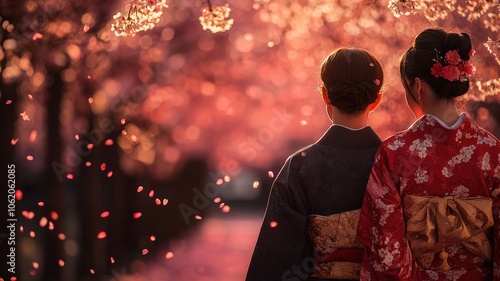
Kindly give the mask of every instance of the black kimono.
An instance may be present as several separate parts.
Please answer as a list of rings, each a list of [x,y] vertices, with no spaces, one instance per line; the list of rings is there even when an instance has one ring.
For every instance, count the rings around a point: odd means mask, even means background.
[[[332,240],[330,233],[322,234],[316,230],[306,229],[315,218],[337,214],[335,221],[339,220],[338,214],[361,209],[366,186],[376,152],[381,142],[376,133],[368,126],[358,130],[352,130],[339,125],[332,125],[319,141],[296,152],[288,158],[272,186],[264,219],[248,271],[246,280],[308,280],[310,276],[335,279],[337,275],[313,274],[319,271],[332,270],[326,262],[336,261],[361,262],[361,252],[356,252],[354,261],[350,261],[352,254],[344,253],[345,259],[336,255],[342,246],[331,247],[321,253],[332,252],[327,260],[312,250],[314,244],[324,250]],[[342,219],[355,231],[358,221],[345,216]],[[314,243],[315,236],[323,237]],[[324,227],[327,232],[333,232]]]

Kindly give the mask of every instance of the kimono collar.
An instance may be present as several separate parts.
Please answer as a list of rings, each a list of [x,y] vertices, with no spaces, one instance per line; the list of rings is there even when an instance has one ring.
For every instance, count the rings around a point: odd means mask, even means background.
[[[449,126],[440,119],[437,117],[431,114],[426,114],[434,118],[442,127],[452,130],[456,129],[457,127],[461,125],[465,118],[466,114],[464,113],[462,113],[457,120],[453,125]]]
[[[332,125],[328,130],[317,142],[319,144],[335,148],[344,149],[363,149],[374,148],[379,147],[382,141],[369,125],[363,128],[355,130],[342,126],[336,125]]]
[[[446,124],[433,115],[427,114],[423,116],[416,121],[409,127],[407,131],[419,134],[429,135],[432,136],[434,142],[446,144],[451,144],[459,142],[462,137],[462,132],[467,133],[473,132],[478,130],[477,125],[470,118],[467,114],[463,113],[460,116],[460,117],[456,123],[451,126],[446,125]]]

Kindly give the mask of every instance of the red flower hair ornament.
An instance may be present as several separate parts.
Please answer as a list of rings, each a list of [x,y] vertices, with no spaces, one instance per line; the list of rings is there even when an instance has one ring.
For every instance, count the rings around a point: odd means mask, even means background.
[[[458,54],[457,50],[450,50],[446,53],[444,58],[439,56],[439,51],[436,49],[437,59],[434,59],[435,63],[431,69],[431,73],[435,78],[442,77],[450,81],[457,81],[464,82],[468,80],[475,72],[475,68],[469,61],[465,61],[461,59],[459,54]],[[474,50],[470,49],[469,56],[471,56],[474,54]]]

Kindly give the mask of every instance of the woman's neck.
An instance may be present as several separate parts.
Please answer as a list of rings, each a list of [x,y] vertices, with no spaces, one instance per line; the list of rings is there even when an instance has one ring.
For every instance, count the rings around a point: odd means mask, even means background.
[[[454,101],[449,101],[444,100],[431,103],[425,107],[425,112],[434,116],[438,118],[446,124],[450,126],[456,123],[459,118],[459,114]]]
[[[436,117],[449,126],[455,124],[459,118],[459,116],[454,99],[439,99],[431,87],[424,81],[417,78],[419,82],[417,83],[418,97],[422,97],[422,101],[418,103],[424,112],[432,115]]]

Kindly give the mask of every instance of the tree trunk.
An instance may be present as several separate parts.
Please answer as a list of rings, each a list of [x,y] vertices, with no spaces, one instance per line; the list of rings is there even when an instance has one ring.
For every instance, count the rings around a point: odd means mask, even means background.
[[[44,228],[44,264],[42,279],[47,280],[56,281],[61,280],[61,267],[58,260],[64,257],[63,248],[63,241],[58,239],[58,226],[64,225],[65,216],[64,203],[66,193],[62,188],[60,179],[52,168],[54,163],[63,163],[62,158],[62,149],[63,143],[60,132],[60,124],[59,119],[61,103],[64,90],[64,83],[61,78],[61,69],[54,69],[48,68],[48,75],[53,79],[53,83],[47,87],[47,115],[46,119],[47,125],[47,141],[46,150],[47,148],[46,161],[45,184],[44,188],[46,199],[46,213],[43,215],[50,219],[50,211],[58,212],[59,218],[55,223],[57,227],[53,230],[49,230],[48,228]]]

